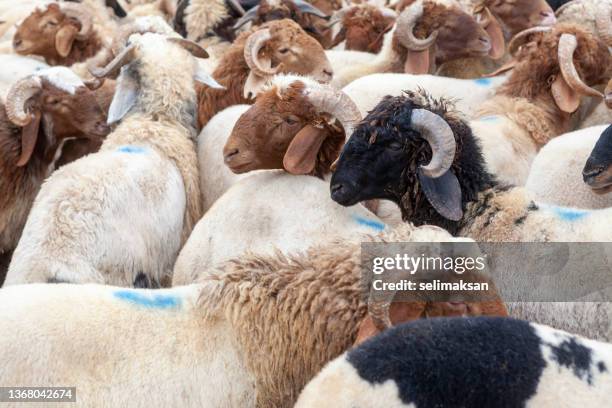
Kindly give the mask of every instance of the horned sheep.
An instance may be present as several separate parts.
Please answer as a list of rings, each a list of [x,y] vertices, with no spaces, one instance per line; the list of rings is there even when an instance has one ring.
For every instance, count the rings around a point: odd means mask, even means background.
[[[187,40],[151,33],[131,35],[129,44],[109,65],[91,72],[98,77],[105,77],[121,70],[107,123],[121,122],[105,141],[100,152],[86,157],[60,169],[47,180],[36,200],[10,266],[6,284],[55,281],[108,283],[130,287],[137,280],[153,285],[168,283],[175,259],[182,244],[201,215],[201,205],[196,155],[194,146],[196,103],[194,78],[214,86],[214,81],[200,69],[194,57],[205,58],[207,53],[196,44]]]

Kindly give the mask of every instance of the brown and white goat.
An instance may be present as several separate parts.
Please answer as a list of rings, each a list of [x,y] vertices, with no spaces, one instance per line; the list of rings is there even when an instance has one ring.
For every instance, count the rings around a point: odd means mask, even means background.
[[[106,20],[85,4],[65,3],[51,3],[47,7],[35,9],[19,26],[13,38],[13,47],[18,54],[25,55],[37,55],[43,57],[48,64],[69,66],[86,60],[94,56],[108,44],[114,32],[110,31],[113,24],[110,19]]]
[[[218,112],[229,106],[248,103],[269,78],[278,73],[296,73],[311,76],[321,82],[328,82],[332,79],[333,71],[321,45],[304,31],[298,24],[291,20],[285,19],[267,23],[240,35],[221,60],[213,73],[213,77],[227,89],[213,89],[209,87],[199,87],[198,120],[202,127]]]
[[[33,201],[44,179],[53,171],[62,152],[63,143],[68,139],[87,139],[95,148],[109,131],[106,121],[106,110],[97,103],[97,91],[87,88],[93,84],[84,84],[69,68],[55,67],[24,78],[14,84],[7,96],[7,102],[0,110],[0,198],[0,258],[8,257],[17,244]],[[80,151],[83,155],[91,152],[91,148]],[[0,269],[0,284],[4,277],[4,271]]]

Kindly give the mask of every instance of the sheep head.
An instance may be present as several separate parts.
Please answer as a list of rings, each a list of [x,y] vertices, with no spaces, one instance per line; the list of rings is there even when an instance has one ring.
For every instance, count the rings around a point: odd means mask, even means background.
[[[461,58],[486,56],[499,46],[492,47],[491,39],[483,27],[477,22],[475,18],[457,7],[451,7],[431,1],[425,1],[419,0],[403,10],[397,20],[393,41],[393,47],[404,59],[404,69],[405,73],[421,74],[435,71],[435,65]]]
[[[445,100],[435,101],[423,92],[419,94],[408,92],[406,96],[384,98],[357,127],[340,154],[331,183],[331,198],[345,207],[362,201],[378,199],[386,199],[396,202],[400,207],[404,219],[409,220],[416,225],[430,224],[439,226],[454,234],[459,230],[465,204],[476,199],[478,193],[491,185],[493,178],[486,172],[483,156],[469,126],[451,109]]]
[[[319,84],[312,80],[295,76],[280,76],[275,78],[273,84],[256,98],[255,104],[239,118],[223,150],[225,162],[234,173],[242,173],[258,169],[278,169],[283,168],[294,174],[308,174],[314,172],[318,177],[328,172],[331,164],[336,158],[345,140],[345,131],[348,136],[361,117],[359,111],[347,95],[328,86]],[[336,118],[340,124],[335,123]]]
[[[85,83],[69,69],[64,67],[54,67],[22,79],[15,83],[11,88],[7,96],[6,113],[10,121],[22,128],[21,141],[22,145],[21,154],[16,166],[23,166],[28,163],[35,150],[41,134],[44,134],[46,147],[56,146],[63,138],[74,137],[93,140],[100,140],[109,133],[109,128],[106,124],[106,112],[97,104],[95,91],[91,89],[102,84],[98,81]]]
[[[483,2],[489,9],[501,22],[509,36],[512,36],[523,30],[536,26],[553,26],[556,22],[555,13],[545,0],[484,0]]]
[[[80,4],[66,3],[59,4],[51,3],[45,9],[37,8],[19,25],[13,39],[13,47],[18,54],[25,55],[41,55],[48,63],[55,64],[68,56],[72,51],[75,41],[85,41],[95,35],[92,26],[92,19]]]
[[[596,144],[587,161],[583,170],[583,178],[585,183],[590,186],[593,191],[598,194],[606,194],[612,192],[612,126],[609,126],[602,134]]]
[[[336,12],[329,23],[330,27],[337,23],[341,23],[341,28],[335,36],[333,40],[332,47],[346,40],[345,49],[369,52],[378,53],[382,47],[384,34],[391,30],[397,17],[397,13],[391,9],[380,7],[365,3],[365,4],[348,6]]]
[[[605,83],[608,79],[611,58],[607,45],[593,35],[576,26],[568,24],[560,24],[553,28],[533,28],[518,34],[510,44],[510,50],[517,60],[510,77],[497,92],[512,97],[521,97],[531,100],[552,100],[553,106],[566,113],[575,112],[579,107],[582,95],[602,98],[603,94],[591,86]]]
[[[320,82],[326,83],[332,80],[333,70],[325,54],[323,47],[311,37],[294,21],[285,19],[265,24],[249,34],[244,45],[244,58],[250,70],[244,89],[244,97],[250,99],[256,95],[268,79],[279,73],[295,73],[309,76]]]
[[[110,62],[104,67],[90,68],[91,74],[97,78],[115,77],[119,73],[116,89],[109,111],[108,124],[119,122],[133,107],[143,113],[157,116],[167,114],[173,120],[178,121],[188,127],[193,127],[195,118],[195,100],[194,79],[214,88],[223,88],[199,66],[195,58],[208,58],[208,53],[196,43],[179,37],[147,32],[143,34],[132,34],[125,48]],[[178,71],[175,66],[175,62],[181,62],[185,65]],[[176,97],[165,98],[166,92]]]

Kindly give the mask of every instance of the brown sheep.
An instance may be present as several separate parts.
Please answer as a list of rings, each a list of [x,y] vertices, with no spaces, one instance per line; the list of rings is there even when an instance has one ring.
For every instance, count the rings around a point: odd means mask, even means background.
[[[106,123],[106,108],[100,107],[95,101],[97,91],[90,90],[78,77],[67,68],[57,67],[42,71],[35,75],[27,77],[14,84],[7,96],[6,105],[0,108],[0,185],[3,193],[0,197],[0,257],[8,257],[17,244],[33,201],[44,179],[55,169],[65,139],[84,139],[92,142],[82,154],[89,153],[110,130]],[[0,269],[0,284],[4,277]]]
[[[198,119],[200,126],[204,126],[216,113],[231,105],[251,103],[251,99],[273,74],[292,72],[311,76],[320,82],[329,82],[334,74],[321,45],[311,37],[307,35],[301,27],[292,20],[285,19],[270,22],[241,34],[219,62],[212,76],[227,89],[214,89],[207,87],[200,87],[198,91]]]
[[[392,29],[397,15],[391,10],[378,7],[365,3],[366,4],[354,5],[341,10],[335,15],[330,25],[340,21],[341,28],[334,38],[332,46],[337,45],[343,41],[346,41],[344,49],[349,50],[364,51],[366,52],[377,53],[381,50],[383,43],[384,35]]]
[[[60,4],[52,3],[45,8],[36,8],[19,26],[13,38],[13,47],[18,54],[25,55],[38,55],[44,58],[48,64],[69,66],[86,60],[97,54],[104,46],[102,35],[95,29],[90,10],[81,4],[64,3]]]

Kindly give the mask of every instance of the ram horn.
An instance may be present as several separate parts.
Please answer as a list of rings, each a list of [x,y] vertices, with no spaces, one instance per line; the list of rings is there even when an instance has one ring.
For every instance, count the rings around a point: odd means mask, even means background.
[[[239,15],[243,16],[247,13],[246,12],[238,0],[226,0],[226,2],[230,7],[232,9],[238,13]]]
[[[432,157],[430,163],[425,166],[421,166],[424,175],[431,178],[437,178],[443,175],[450,169],[455,157],[456,149],[456,143],[452,129],[442,117],[428,110],[422,109],[414,109],[412,113],[411,120],[412,128],[416,130],[420,133],[422,138],[428,142],[432,151]]]
[[[233,30],[236,30],[256,18],[260,6],[258,5],[248,10],[232,27]]]
[[[437,30],[431,33],[427,39],[419,39],[415,37],[413,31],[416,24],[423,14],[423,3],[418,1],[403,11],[398,18],[396,24],[396,33],[401,44],[408,49],[414,51],[423,51],[429,48],[436,41],[438,34]]]
[[[610,47],[612,47],[612,5],[608,2],[602,2],[599,6],[596,16],[596,26],[599,37]]]
[[[391,301],[383,300],[384,301],[370,299],[368,303],[368,312],[373,321],[374,324],[378,330],[383,331],[393,326],[390,318],[389,309],[391,305]]]
[[[494,18],[491,12],[488,7],[484,7],[477,15],[479,16],[478,22],[481,27],[485,28],[492,22]]]
[[[359,110],[353,100],[345,93],[340,90],[337,90],[329,86],[318,86],[314,88],[305,90],[306,97],[318,111],[328,113],[336,118],[342,124],[347,138],[353,133],[353,131],[362,118]]]
[[[345,15],[355,6],[348,6],[340,9],[334,12],[331,18],[327,24],[328,29],[329,28],[343,20]]]
[[[127,47],[110,62],[106,66],[102,68],[90,68],[89,70],[92,75],[97,78],[104,78],[109,76],[109,75],[117,73],[121,67],[130,63],[134,59],[136,46],[135,44],[132,44]]]
[[[90,34],[92,30],[93,25],[92,18],[82,4],[61,3],[61,11],[67,16],[76,19],[81,24],[81,28],[77,36],[78,39],[82,39],[87,38]]]
[[[293,2],[298,8],[301,12],[306,14],[310,14],[323,19],[329,19],[329,16],[321,10],[303,0],[292,0]]]
[[[244,47],[244,57],[247,64],[256,76],[264,77],[275,74],[279,71],[281,66],[280,64],[274,68],[270,68],[263,66],[258,56],[260,50],[271,37],[270,29],[262,29],[253,33],[248,37]]]
[[[176,44],[180,46],[192,54],[194,57],[204,59],[208,58],[209,56],[208,52],[202,47],[193,41],[182,38],[171,37],[171,38],[166,39],[170,42]]]
[[[16,125],[21,127],[25,126],[31,122],[33,118],[32,114],[26,111],[26,104],[28,100],[41,91],[42,87],[41,79],[37,76],[30,76],[20,80],[11,87],[6,97],[6,102],[5,107],[7,116],[10,121]]]
[[[384,18],[391,18],[396,19],[398,16],[397,12],[387,7],[381,7],[379,9]]]
[[[575,35],[565,33],[560,36],[558,47],[558,56],[561,73],[567,84],[575,91],[583,95],[598,97],[604,98],[604,96],[601,92],[585,84],[580,77],[574,64],[573,57],[575,51],[578,45],[578,42]]]
[[[509,44],[508,48],[510,55],[514,56],[520,47],[525,43],[528,36],[532,34],[539,33],[543,33],[551,31],[553,27],[547,26],[539,26],[535,27],[531,27],[516,34],[511,40]]]
[[[573,0],[564,4],[555,11],[555,16],[558,17],[562,14],[563,14],[564,10],[568,9],[568,8],[572,7],[577,4],[581,4],[582,0]]]

